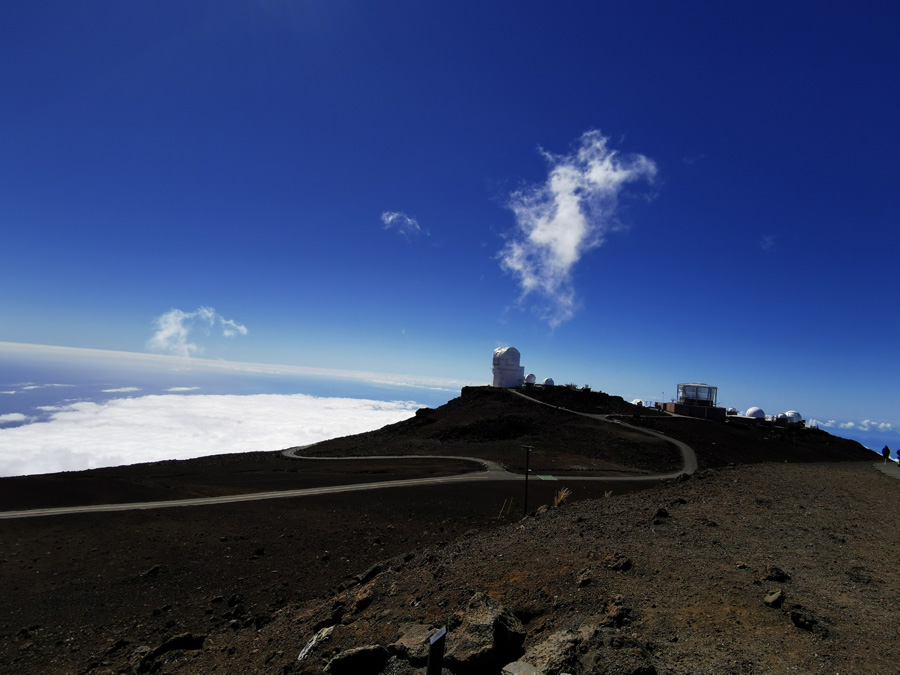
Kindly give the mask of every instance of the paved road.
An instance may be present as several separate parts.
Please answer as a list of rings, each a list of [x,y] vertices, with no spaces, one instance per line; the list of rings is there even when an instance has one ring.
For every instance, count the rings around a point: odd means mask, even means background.
[[[273,499],[291,498],[395,487],[431,485],[459,482],[506,480],[524,477],[504,472],[497,476],[494,472],[486,471],[449,476],[376,482],[256,493],[189,499],[68,507],[62,507],[0,512],[0,519],[8,519],[45,516],[101,513],[192,506],[203,506]]]
[[[452,459],[470,461],[482,465],[484,470],[450,476],[375,482],[367,483],[212,497],[146,502],[37,509],[0,512],[0,519],[8,519],[46,516],[117,512],[121,511],[226,504],[273,499],[290,498],[407,486],[437,485],[458,482],[512,480],[525,480],[525,475],[511,473],[495,462],[475,457],[416,455],[358,457],[305,457],[297,454],[303,447],[284,451],[285,456],[297,459],[346,461],[391,459],[395,460],[414,459]],[[684,465],[681,470],[669,473],[629,477],[615,476],[574,477],[568,476],[560,477],[567,481],[652,482],[676,478],[683,473],[693,473],[697,467],[696,456],[690,446],[657,432],[630,425],[603,415],[580,413],[562,408],[564,410],[612,424],[617,424],[636,432],[656,437],[675,444],[681,450]],[[515,390],[508,390],[537,404],[549,405],[529,397]]]
[[[873,465],[876,469],[892,477],[900,479],[900,464],[892,459],[887,462],[878,462]]]

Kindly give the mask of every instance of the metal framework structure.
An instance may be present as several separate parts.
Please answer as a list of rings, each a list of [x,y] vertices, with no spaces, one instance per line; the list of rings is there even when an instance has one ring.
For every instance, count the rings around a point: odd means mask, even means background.
[[[684,383],[677,386],[679,404],[695,406],[716,407],[717,401],[717,387],[712,386],[700,383]]]

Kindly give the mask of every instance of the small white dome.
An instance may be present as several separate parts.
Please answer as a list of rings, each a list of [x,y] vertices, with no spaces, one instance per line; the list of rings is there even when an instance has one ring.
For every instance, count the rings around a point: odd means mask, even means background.
[[[735,415],[737,414],[737,410],[735,408],[731,407],[729,407],[726,412],[727,415]]]
[[[757,407],[751,407],[746,411],[746,416],[759,419],[765,419],[765,413],[761,408]]]
[[[525,378],[525,383],[528,384],[533,384],[536,382],[536,378],[535,374],[531,373],[529,373]]]
[[[642,399],[637,398],[632,401],[632,405],[643,407],[644,403]]]
[[[555,383],[554,383],[553,379],[548,377],[549,378],[544,379],[543,384],[545,386],[554,386]]]
[[[790,410],[786,412],[785,411],[784,415],[790,422],[794,423],[798,423],[802,421],[802,417],[800,413],[796,411]]]

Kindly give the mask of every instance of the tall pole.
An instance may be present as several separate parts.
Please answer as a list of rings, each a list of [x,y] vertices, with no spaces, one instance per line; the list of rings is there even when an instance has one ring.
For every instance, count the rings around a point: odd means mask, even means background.
[[[534,446],[522,446],[526,451],[526,460],[525,483],[524,511],[523,515],[527,517],[528,511],[528,485],[530,469],[530,453]]]

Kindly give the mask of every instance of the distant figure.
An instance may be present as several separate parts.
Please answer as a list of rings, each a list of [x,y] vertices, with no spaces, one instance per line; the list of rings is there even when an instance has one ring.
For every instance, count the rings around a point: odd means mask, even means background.
[[[890,456],[890,450],[889,448],[886,444],[882,451],[885,465],[886,464]]]

